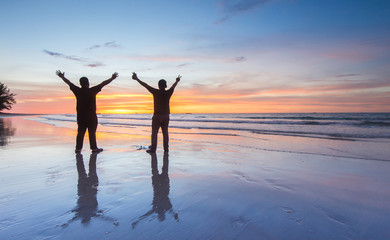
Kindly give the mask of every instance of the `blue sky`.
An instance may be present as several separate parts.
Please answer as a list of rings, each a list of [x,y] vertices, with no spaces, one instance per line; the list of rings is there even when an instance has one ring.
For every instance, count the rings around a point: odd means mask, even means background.
[[[329,112],[390,111],[390,1],[356,1],[248,0],[128,1],[0,1],[0,29],[2,33],[0,40],[0,81],[6,84],[18,97],[12,112],[70,113],[75,112],[73,95],[54,73],[58,69],[65,71],[68,78],[77,84],[80,76],[87,76],[93,86],[110,77],[113,72],[119,72],[119,77],[100,94],[110,99],[99,102],[102,112],[109,112],[115,108],[143,110],[151,106],[140,108],[141,101],[134,104],[137,95],[148,94],[130,78],[132,72],[136,71],[141,79],[154,86],[160,78],[166,78],[170,85],[179,73],[183,77],[173,100],[178,112]]]

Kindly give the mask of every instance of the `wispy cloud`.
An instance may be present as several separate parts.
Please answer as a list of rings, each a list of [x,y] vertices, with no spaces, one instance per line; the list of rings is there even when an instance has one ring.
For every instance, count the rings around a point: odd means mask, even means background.
[[[184,63],[177,65],[177,67],[185,67],[191,64],[192,63]]]
[[[237,62],[242,62],[246,61],[246,58],[243,56],[237,56],[239,57],[235,57],[231,59],[228,59],[227,62],[234,62],[232,63]]]
[[[365,80],[356,81],[350,82],[344,82],[333,84],[329,84],[317,86],[311,87],[313,88],[307,87],[308,90],[323,92],[321,91],[339,91],[344,92],[358,90],[360,91],[365,90],[370,90],[390,87],[390,82],[380,79],[367,79]]]
[[[106,66],[102,63],[91,63],[93,64],[88,64],[85,66],[89,67],[93,67],[94,68],[95,67],[99,67]]]
[[[117,48],[115,47],[119,47],[121,46],[114,41],[110,41],[112,42],[108,42],[103,45],[106,47],[112,47]]]
[[[87,49],[90,50],[101,48],[103,47],[112,48],[117,48],[121,46],[115,42],[117,41],[110,41],[112,42],[107,42],[103,44],[97,44],[92,46]]]
[[[94,45],[90,47],[87,49],[90,50],[96,49],[101,47],[101,45]]]
[[[54,57],[58,57],[66,59],[76,61],[83,62],[85,61],[80,58],[75,56],[71,56],[56,52],[49,51],[44,49],[43,52],[49,55]]]
[[[44,49],[43,52],[51,56],[56,57],[62,58],[65,59],[79,62],[83,63],[87,63],[83,65],[85,66],[90,67],[100,67],[105,66],[103,63],[90,61],[91,60],[81,58],[76,56],[72,56],[61,53],[51,51]]]
[[[374,91],[377,93],[375,97],[376,98],[385,93],[378,93],[381,92],[389,92],[385,90],[390,88],[390,83],[384,80],[369,79],[365,80],[351,82],[331,83],[324,83],[319,85],[309,86],[281,86],[280,88],[276,88],[260,89],[256,92],[246,95],[240,91],[241,96],[246,98],[269,97],[305,97],[336,96],[341,96],[345,97],[352,96],[357,96],[360,94]]]
[[[221,10],[224,15],[224,16],[216,21],[215,20],[215,24],[219,24],[230,19],[231,18],[236,15],[244,13],[261,6],[272,0],[222,0],[218,2],[218,6]]]
[[[139,55],[137,56],[130,56],[125,59],[127,59],[141,61],[163,62],[182,62],[193,61],[194,59],[195,58],[179,56],[171,55]]]
[[[338,78],[346,77],[361,76],[361,74],[341,74],[336,76]]]

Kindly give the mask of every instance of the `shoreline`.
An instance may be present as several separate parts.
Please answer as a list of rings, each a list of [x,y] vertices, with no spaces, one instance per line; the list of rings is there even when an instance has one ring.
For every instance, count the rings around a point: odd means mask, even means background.
[[[148,132],[138,134],[120,133],[106,131],[97,133],[99,147],[104,147],[104,152],[97,154],[90,154],[87,138],[81,155],[73,154],[76,130],[69,127],[58,127],[25,119],[21,116],[9,118],[11,127],[15,129],[7,144],[0,147],[0,174],[1,178],[0,209],[0,239],[76,239],[81,237],[92,239],[343,239],[389,239],[390,235],[387,224],[390,220],[390,194],[388,190],[390,166],[389,162],[368,161],[353,157],[325,156],[318,154],[307,155],[294,152],[272,151],[245,148],[239,145],[228,145],[235,138],[231,136],[213,136],[213,142],[208,142],[201,138],[188,141],[178,135],[173,135],[168,156],[164,156],[160,142],[157,154],[153,156],[140,149],[150,143],[150,137]],[[279,151],[290,138],[278,136],[275,140]],[[335,142],[323,140],[324,147],[331,147]],[[260,143],[270,142],[270,138]]]
[[[32,114],[16,113],[4,113],[0,112],[0,118],[14,117],[29,116],[33,116],[46,115],[48,114]]]

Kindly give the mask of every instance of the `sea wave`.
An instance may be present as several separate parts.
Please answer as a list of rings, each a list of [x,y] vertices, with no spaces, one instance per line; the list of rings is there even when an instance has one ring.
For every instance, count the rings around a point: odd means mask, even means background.
[[[311,116],[306,114],[243,114],[171,114],[170,128],[185,129],[190,129],[211,130],[225,134],[231,134],[228,132],[249,132],[255,134],[268,134],[320,138],[343,139],[349,140],[354,139],[383,138],[390,138],[390,114],[315,114]],[[99,123],[104,126],[122,128],[150,127],[152,114],[106,115],[99,114]],[[63,115],[47,115],[40,117],[50,122],[76,122],[76,114],[65,114]]]
[[[316,121],[312,118],[314,120],[307,121],[308,118],[299,119],[295,118],[289,118],[295,121],[276,121],[272,120],[266,121],[251,121],[228,119],[209,119],[203,118],[199,119],[195,118],[186,118],[186,119],[171,117],[171,122],[204,123],[212,123],[235,124],[248,124],[271,125],[346,125],[367,126],[390,127],[390,121],[383,121],[359,120],[352,118],[350,118],[354,121]],[[124,120],[151,121],[151,116],[145,117],[134,117],[131,115],[127,116],[99,115],[99,119]],[[44,117],[49,120],[68,121],[76,121],[75,115],[48,115]],[[267,118],[270,119],[284,119],[282,118]]]

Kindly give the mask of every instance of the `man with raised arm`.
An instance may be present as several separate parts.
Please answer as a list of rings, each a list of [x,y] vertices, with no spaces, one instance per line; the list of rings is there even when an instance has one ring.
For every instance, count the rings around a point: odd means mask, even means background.
[[[151,93],[153,94],[154,104],[154,112],[152,120],[152,124],[151,145],[150,149],[147,150],[148,153],[155,153],[157,146],[157,138],[159,129],[161,126],[163,137],[163,143],[164,151],[167,152],[169,151],[169,143],[168,128],[170,117],[170,99],[174,91],[174,90],[181,78],[180,74],[176,79],[175,83],[166,91],[167,86],[166,81],[162,78],[158,83],[159,89],[155,89],[139,79],[134,71],[132,78],[137,81]]]
[[[96,111],[96,96],[101,90],[105,86],[113,81],[119,74],[115,72],[110,78],[95,86],[90,88],[88,78],[84,77],[80,77],[80,82],[81,88],[75,85],[65,77],[65,73],[59,70],[55,73],[68,85],[76,97],[77,103],[76,111],[77,109],[77,117],[78,131],[76,141],[76,147],[75,152],[80,153],[82,149],[83,145],[84,136],[87,129],[88,129],[90,146],[92,152],[100,152],[104,150],[97,147],[96,138],[96,133],[98,122]]]

